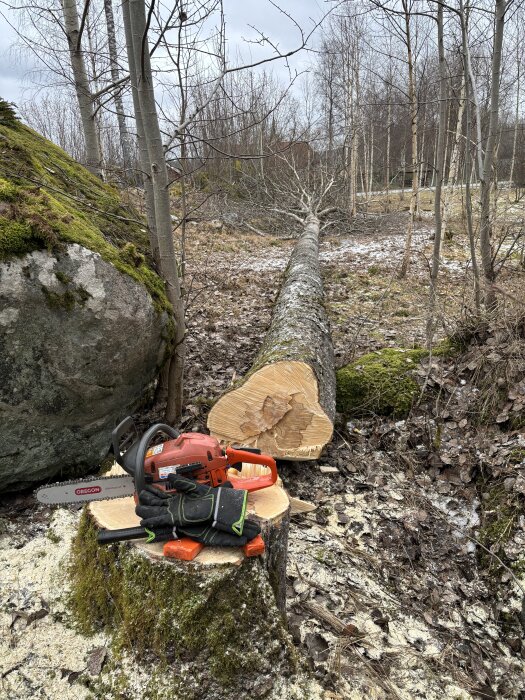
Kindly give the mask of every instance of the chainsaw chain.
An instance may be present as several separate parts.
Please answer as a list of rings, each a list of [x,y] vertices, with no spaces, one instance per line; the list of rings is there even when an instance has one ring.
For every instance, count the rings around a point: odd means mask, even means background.
[[[120,474],[106,476],[103,474],[90,476],[79,479],[72,479],[48,484],[41,486],[34,491],[35,498],[40,491],[55,487],[60,487],[72,484],[84,484],[93,481],[98,481],[102,479],[121,479],[124,477],[129,477],[128,473]],[[77,502],[70,500],[48,505],[69,505],[77,503],[84,503],[82,502]],[[123,496],[109,496],[100,500],[113,500],[121,498]]]

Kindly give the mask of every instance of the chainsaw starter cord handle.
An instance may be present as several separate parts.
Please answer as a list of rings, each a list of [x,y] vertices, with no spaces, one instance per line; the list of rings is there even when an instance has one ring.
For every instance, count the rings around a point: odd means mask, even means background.
[[[154,437],[158,434],[164,434],[173,439],[178,438],[181,433],[170,425],[159,423],[150,427],[141,438],[137,450],[135,460],[134,479],[136,492],[139,496],[139,501],[141,492],[145,490],[146,486],[144,471],[144,463],[149,446]]]

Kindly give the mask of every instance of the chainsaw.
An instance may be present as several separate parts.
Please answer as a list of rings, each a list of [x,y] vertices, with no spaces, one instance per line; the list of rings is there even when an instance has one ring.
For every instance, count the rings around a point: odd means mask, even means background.
[[[278,480],[275,460],[269,456],[261,454],[260,449],[247,447],[237,448],[227,447],[224,451],[214,437],[199,433],[181,433],[171,426],[159,423],[152,426],[140,437],[132,418],[128,417],[117,426],[112,433],[112,451],[116,461],[126,473],[103,477],[88,477],[84,479],[43,486],[36,491],[37,500],[45,504],[57,504],[78,503],[134,496],[136,505],[140,503],[140,493],[149,485],[169,493],[174,491],[169,486],[169,475],[174,474],[195,480],[199,483],[215,488],[228,481],[235,487],[251,492],[272,486]],[[191,560],[200,552],[204,545],[186,538],[166,542],[163,555],[179,559]],[[98,544],[108,544],[118,541],[145,538],[152,535],[143,526],[116,530],[101,530],[98,535]],[[259,476],[243,477],[228,474],[228,470],[233,468],[241,473],[243,464],[261,465],[268,468],[269,472]],[[247,556],[255,556],[264,552],[264,543],[260,535],[243,547]],[[160,435],[169,439],[159,443]]]

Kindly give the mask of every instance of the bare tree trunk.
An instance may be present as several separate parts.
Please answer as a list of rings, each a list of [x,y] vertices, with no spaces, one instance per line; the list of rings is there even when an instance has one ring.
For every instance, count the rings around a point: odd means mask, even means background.
[[[450,214],[450,208],[453,198],[457,179],[459,164],[460,144],[462,133],[463,118],[465,105],[465,80],[463,79],[461,85],[457,119],[453,143],[451,151],[450,165],[449,170],[446,190],[444,200],[444,207],[442,229],[446,231],[447,222]]]
[[[504,28],[506,0],[495,0],[495,27],[492,62],[491,79],[490,113],[488,135],[483,166],[483,177],[481,181],[481,207],[480,230],[480,242],[482,263],[484,279],[484,299],[485,307],[491,310],[495,308],[496,302],[494,287],[495,275],[492,243],[493,225],[490,214],[490,195],[493,176],[493,167],[499,120],[499,104],[500,82],[502,47]]]
[[[387,135],[386,158],[386,165],[385,169],[386,181],[385,185],[386,193],[386,212],[388,213],[390,210],[390,202],[389,198],[390,194],[390,162],[391,140],[391,99],[390,86],[389,88],[388,97],[387,120]]]
[[[358,139],[357,130],[355,124],[355,115],[353,119],[350,155],[351,187],[350,199],[351,209],[351,216],[354,217],[357,212],[357,161]]]
[[[471,94],[470,81],[468,41],[466,19],[463,6],[463,0],[459,0],[462,37],[463,62],[465,93],[466,123],[466,128],[465,135],[466,139],[465,154],[465,177],[466,216],[474,283],[474,297],[476,309],[479,313],[480,307],[480,296],[479,269],[477,259],[472,212],[471,183],[472,160],[471,157],[471,126],[472,122],[471,113]]]
[[[173,240],[167,171],[154,94],[147,36],[145,9],[143,0],[124,0],[129,8],[130,33],[132,45],[128,49],[128,58],[133,61],[137,77],[137,92],[147,148],[154,196],[156,231],[159,248],[161,274],[165,281],[167,294],[172,305],[175,325],[174,340],[174,350],[170,362],[166,419],[170,423],[176,422],[181,416],[183,402],[183,380],[185,353],[185,317]]]
[[[102,160],[95,120],[93,102],[84,57],[82,53],[76,0],[63,0],[62,5],[65,29],[68,42],[72,71],[82,124],[84,136],[86,153],[86,167],[97,176],[102,177]]]
[[[409,96],[412,140],[412,191],[410,200],[409,215],[409,221],[407,229],[404,254],[401,266],[399,272],[399,278],[404,278],[407,274],[410,262],[415,213],[417,207],[419,183],[418,170],[418,135],[417,131],[418,111],[417,97],[415,86],[414,64],[412,50],[410,26],[410,14],[406,0],[402,0],[404,16],[405,16],[405,36],[406,40],[409,86]]]
[[[447,99],[445,55],[443,33],[443,5],[438,2],[437,9],[439,68],[439,120],[436,161],[436,185],[434,203],[435,232],[430,280],[429,301],[429,309],[426,332],[427,338],[427,346],[431,349],[435,330],[434,326],[437,284],[440,263],[442,232],[441,196],[444,176],[445,154],[445,135],[447,123]]]
[[[138,80],[136,67],[133,59],[131,26],[129,16],[129,2],[123,2],[122,11],[128,57],[128,61],[137,135],[139,162],[142,173],[141,179],[144,187],[145,197],[146,216],[148,225],[148,233],[151,251],[159,271],[160,271],[160,255],[156,229],[155,206],[148,149],[144,129],[137,87]],[[167,376],[166,378],[166,396],[167,394]],[[159,387],[163,384],[161,380]],[[159,400],[163,399],[158,395]],[[167,370],[162,373],[166,374]]]
[[[425,143],[426,129],[427,113],[425,109],[422,126],[422,135],[421,140],[420,153],[418,157],[418,186],[424,186],[429,183],[424,182],[423,175],[423,170],[426,164],[425,157]],[[420,203],[419,199],[420,195],[419,188],[418,189],[418,200],[416,206],[416,214],[420,220]],[[437,139],[436,141],[436,148],[437,146]]]
[[[371,124],[370,146],[369,165],[368,198],[369,200],[370,194],[373,190],[374,161],[374,134],[373,121]]]
[[[118,85],[114,90],[113,97],[117,118],[124,170],[126,174],[126,178],[129,178],[129,172],[132,162],[132,156],[131,137],[127,127],[121,94]],[[120,77],[119,73],[117,53],[117,48],[112,0],[104,0],[104,8],[108,40],[108,47],[110,64],[111,76],[113,83],[118,83]]]
[[[516,157],[517,141],[519,126],[519,117],[520,95],[520,84],[521,54],[522,46],[520,42],[517,43],[518,48],[516,57],[517,65],[517,75],[516,98],[515,123],[513,141],[513,145],[509,180],[510,188],[513,184],[513,181]]]

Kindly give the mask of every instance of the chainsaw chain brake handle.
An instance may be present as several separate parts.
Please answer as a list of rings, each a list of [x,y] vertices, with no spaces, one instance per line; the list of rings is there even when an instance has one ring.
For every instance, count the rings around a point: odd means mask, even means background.
[[[150,443],[157,434],[163,434],[172,439],[179,437],[180,432],[171,426],[160,423],[151,426],[140,439],[137,429],[131,417],[127,417],[112,431],[112,450],[117,462],[134,480],[136,493],[139,494],[145,488],[146,484],[144,473],[144,461]]]
[[[276,483],[278,474],[275,460],[270,456],[258,453],[254,450],[250,449],[227,447],[225,451],[227,459],[228,466],[236,469],[241,472],[243,463],[247,463],[261,465],[269,468],[271,473],[253,477],[238,477],[228,474],[228,479],[232,484],[234,488],[243,489],[251,492],[269,487]]]
[[[136,493],[140,499],[140,493],[145,489],[146,485],[144,466],[147,451],[154,437],[159,434],[167,435],[171,439],[179,438],[180,432],[174,428],[166,424],[158,423],[150,427],[143,435],[138,443],[137,451],[135,455],[134,478]]]

